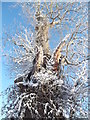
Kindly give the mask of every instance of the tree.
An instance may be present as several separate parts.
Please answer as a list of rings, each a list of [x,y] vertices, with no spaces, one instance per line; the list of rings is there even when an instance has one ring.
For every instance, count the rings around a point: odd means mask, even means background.
[[[7,103],[3,106],[2,110],[2,114],[6,114],[6,117],[11,118],[11,117],[24,119],[27,118],[33,118],[38,119],[42,118],[63,119],[69,118],[71,119],[77,117],[82,117],[86,118],[88,114],[88,109],[84,109],[88,106],[87,102],[88,98],[87,92],[88,86],[87,82],[88,78],[88,72],[87,60],[89,59],[88,50],[88,32],[87,7],[87,3],[73,3],[75,2],[70,3],[44,2],[32,3],[26,2],[28,3],[20,3],[16,5],[22,6],[21,7],[24,15],[30,23],[29,28],[23,27],[20,32],[16,32],[16,35],[11,35],[7,37],[8,41],[12,43],[13,47],[12,51],[14,51],[13,55],[9,53],[9,57],[10,57],[14,66],[13,70],[18,71],[19,75],[14,81],[14,85],[6,90],[8,96]],[[49,42],[50,42],[49,33],[52,31],[56,32],[57,37],[56,38],[60,39],[60,43],[53,52],[51,52]],[[33,23],[31,22],[33,18]],[[7,56],[7,54],[4,55]],[[16,65],[16,70],[15,68]]]

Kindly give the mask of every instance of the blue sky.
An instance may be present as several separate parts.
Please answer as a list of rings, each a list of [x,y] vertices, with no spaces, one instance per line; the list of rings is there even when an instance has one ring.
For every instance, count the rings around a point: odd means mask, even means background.
[[[3,45],[3,38],[2,41],[1,38],[4,37],[3,30],[4,32],[4,29],[8,30],[9,26],[13,25],[14,27],[14,20],[18,22],[17,23],[21,21],[21,18],[18,14],[20,10],[19,8],[15,9],[10,6],[14,4],[15,3],[9,2],[2,2],[4,3],[0,3],[0,19],[1,17],[0,21],[1,19],[0,24],[0,46],[1,45],[2,45],[2,46],[1,46],[0,47],[1,51],[0,49],[0,91],[4,91],[9,85],[13,84],[13,81],[15,80],[10,79],[9,72],[8,73],[9,69],[10,66],[7,66],[5,65],[6,59],[4,59],[3,55],[1,58],[1,52],[3,52],[3,50],[1,49],[2,47]],[[2,105],[1,101],[1,97],[0,100],[0,104],[1,102],[0,107],[1,109],[1,103]]]
[[[18,14],[20,11],[21,10],[17,7],[18,8],[14,8],[11,6],[15,4],[11,2],[3,2],[2,5],[2,30],[3,32],[5,28],[7,31],[10,26],[14,26],[15,27],[14,22],[15,20],[18,24],[21,20],[22,22],[21,18],[22,19]],[[2,90],[5,90],[9,85],[13,83],[13,80],[9,78],[9,71],[8,73],[9,69],[9,66],[6,66],[5,63],[6,62],[4,58],[3,57],[2,55]],[[3,38],[2,40],[2,46],[3,44]],[[4,34],[2,34],[3,36],[4,38]]]
[[[0,21],[1,19],[0,24],[0,92],[1,90],[1,86],[2,74],[2,70],[1,72],[2,68],[1,57],[1,48],[2,42],[1,37],[2,39],[2,32],[1,34],[2,30],[2,18],[1,20],[2,15],[2,11],[1,7],[2,9],[2,4],[0,2]],[[0,109],[1,107],[1,97],[0,99]]]
[[[18,7],[15,8],[11,6],[15,4],[16,3],[10,2],[3,2],[2,5],[2,31],[6,30],[8,32],[12,32],[12,30],[14,31],[16,27],[15,25],[20,23],[24,24],[23,23],[22,17],[18,14],[22,11],[19,10],[22,10]],[[1,74],[2,78],[1,80],[2,84],[1,89],[2,91],[6,89],[10,84],[13,84],[14,80],[15,79],[10,79],[9,71],[9,67],[11,66],[6,66],[5,62],[6,64],[6,60],[2,55],[2,76]],[[3,38],[4,36],[6,34],[2,34]],[[9,48],[10,47],[6,48],[8,51]],[[2,40],[2,46],[3,44],[3,39]],[[14,24],[15,21],[16,24]],[[12,29],[10,29],[11,27]],[[8,31],[9,30],[11,31]]]

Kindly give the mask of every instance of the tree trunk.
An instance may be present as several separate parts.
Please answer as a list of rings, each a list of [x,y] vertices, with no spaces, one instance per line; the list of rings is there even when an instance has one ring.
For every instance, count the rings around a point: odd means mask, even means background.
[[[37,23],[35,28],[36,38],[36,43],[38,47],[41,46],[42,46],[44,55],[50,55],[49,45],[48,34],[49,27],[48,25],[48,21],[45,16],[44,18],[44,15],[41,15],[40,12],[38,12],[36,13],[36,17]]]

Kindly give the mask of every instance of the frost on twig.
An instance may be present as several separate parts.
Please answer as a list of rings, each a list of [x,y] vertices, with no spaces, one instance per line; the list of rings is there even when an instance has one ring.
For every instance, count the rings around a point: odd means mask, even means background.
[[[5,114],[9,118],[21,118],[19,119],[30,118],[38,119],[43,118],[50,118],[59,120],[60,119],[62,120],[66,118],[70,118],[71,119],[76,117],[80,117],[85,118],[88,114],[87,104],[88,98],[87,91],[88,87],[87,78],[88,78],[87,71],[88,69],[87,64],[87,60],[90,59],[89,54],[87,57],[87,37],[87,9],[86,5],[82,4],[74,3],[55,3],[51,2],[49,3],[45,2],[41,4],[36,3],[35,5],[30,3],[22,3],[21,5],[24,15],[26,15],[29,21],[33,18],[34,22],[34,32],[33,32],[25,27],[24,29],[9,38],[8,37],[8,42],[11,42],[13,46],[14,54],[9,54],[9,56],[13,62],[13,66],[16,65],[16,71],[14,66],[13,69],[18,73],[14,81],[14,85],[7,89],[4,94],[8,95],[7,96],[7,103],[9,104],[5,104],[2,108],[2,114]],[[64,32],[64,36],[62,40],[60,35],[59,43],[52,54],[50,50],[49,37],[49,31],[53,28],[55,31],[56,29],[60,32],[56,35],[60,34],[61,36],[61,32]],[[52,33],[54,38],[55,33]],[[52,42],[56,42],[56,39]],[[4,54],[6,56],[8,55]]]

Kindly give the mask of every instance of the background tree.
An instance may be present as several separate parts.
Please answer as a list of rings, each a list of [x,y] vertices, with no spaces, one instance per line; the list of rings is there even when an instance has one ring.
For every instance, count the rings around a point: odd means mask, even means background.
[[[77,117],[88,117],[88,96],[87,92],[88,86],[87,82],[88,76],[88,71],[87,60],[89,59],[88,50],[88,8],[87,3],[81,3],[69,2],[65,3],[55,2],[42,2],[32,3],[29,2],[25,3],[21,3],[15,4],[17,8],[18,4],[22,8],[22,12],[24,16],[27,20],[27,27],[22,26],[16,31],[15,35],[7,34],[7,43],[12,43],[11,50],[11,55],[9,50],[5,55],[9,57],[14,67],[10,67],[16,72],[17,77],[14,81],[14,85],[6,89],[7,97],[7,103],[3,106],[2,110],[2,114],[4,114],[8,117],[15,117],[13,118],[19,117],[23,119],[28,118],[34,118],[38,119],[44,117],[44,118],[61,119],[69,118],[71,119]],[[54,51],[51,50],[49,43],[53,44],[54,42],[56,45],[58,40],[58,45]],[[51,39],[50,37],[51,34]]]

